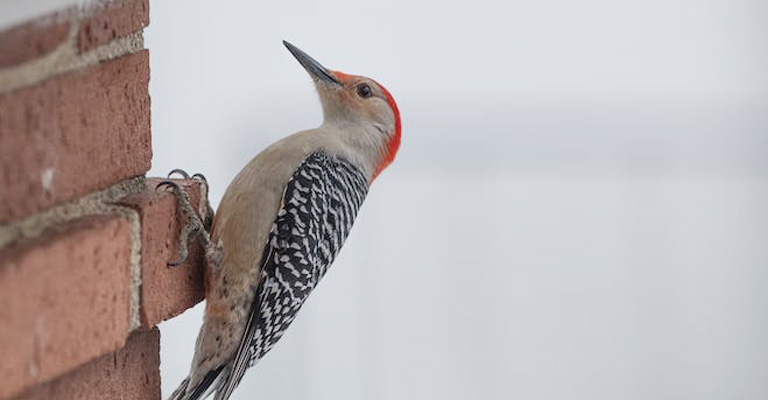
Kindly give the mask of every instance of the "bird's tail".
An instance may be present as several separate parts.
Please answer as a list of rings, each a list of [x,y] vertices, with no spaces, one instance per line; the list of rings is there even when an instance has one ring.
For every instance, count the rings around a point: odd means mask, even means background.
[[[186,392],[189,382],[189,378],[185,378],[179,386],[171,395],[168,399],[169,400],[182,400]]]
[[[223,366],[216,369],[209,371],[201,381],[194,387],[190,388],[189,385],[190,380],[188,376],[171,395],[168,400],[203,400],[210,395],[216,381],[223,369]]]

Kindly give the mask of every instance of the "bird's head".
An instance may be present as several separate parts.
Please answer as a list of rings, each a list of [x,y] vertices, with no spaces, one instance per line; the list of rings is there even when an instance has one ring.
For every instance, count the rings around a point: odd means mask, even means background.
[[[351,135],[349,139],[358,143],[362,146],[373,148],[378,156],[374,173],[374,178],[393,161],[399,148],[401,137],[401,127],[399,111],[392,95],[379,83],[367,77],[351,75],[327,69],[311,57],[290,43],[283,41],[284,44],[314,80],[323,107],[325,123],[340,126]]]

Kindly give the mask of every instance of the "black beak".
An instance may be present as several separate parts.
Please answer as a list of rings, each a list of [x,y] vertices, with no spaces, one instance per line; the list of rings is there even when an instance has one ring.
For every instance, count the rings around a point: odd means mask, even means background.
[[[283,43],[286,47],[313,78],[336,84],[340,84],[337,78],[330,74],[328,70],[307,54],[292,44],[284,40]]]

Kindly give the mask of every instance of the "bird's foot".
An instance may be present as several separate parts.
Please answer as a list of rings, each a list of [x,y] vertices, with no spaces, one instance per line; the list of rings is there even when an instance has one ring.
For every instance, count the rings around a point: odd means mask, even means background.
[[[199,238],[202,240],[206,250],[214,247],[211,241],[209,232],[208,232],[204,223],[195,212],[187,195],[181,187],[175,182],[166,180],[161,182],[157,185],[156,189],[160,189],[166,187],[170,188],[183,212],[187,219],[187,222],[181,231],[179,242],[180,255],[177,261],[168,263],[169,266],[176,266],[184,264],[188,256],[188,246],[190,238]]]
[[[184,179],[195,179],[203,181],[203,182],[208,190],[208,182],[205,176],[200,173],[196,173],[190,176],[187,172],[181,169],[174,169],[169,172],[167,177],[171,179],[174,174],[180,175]]]
[[[205,215],[203,220],[203,224],[206,231],[210,232],[213,220],[214,215],[214,211],[212,208],[208,199],[209,189],[209,184],[207,178],[201,173],[196,173],[190,176],[187,172],[181,169],[174,169],[169,172],[167,177],[170,178],[175,174],[180,175],[184,179],[189,179],[202,181],[205,187],[205,194],[204,194],[206,205]]]

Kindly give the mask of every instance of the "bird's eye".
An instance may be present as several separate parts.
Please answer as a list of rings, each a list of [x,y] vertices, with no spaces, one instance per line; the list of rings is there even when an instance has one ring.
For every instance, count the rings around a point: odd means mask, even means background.
[[[366,98],[371,97],[373,93],[371,87],[367,84],[361,84],[357,86],[357,94],[362,98]]]

